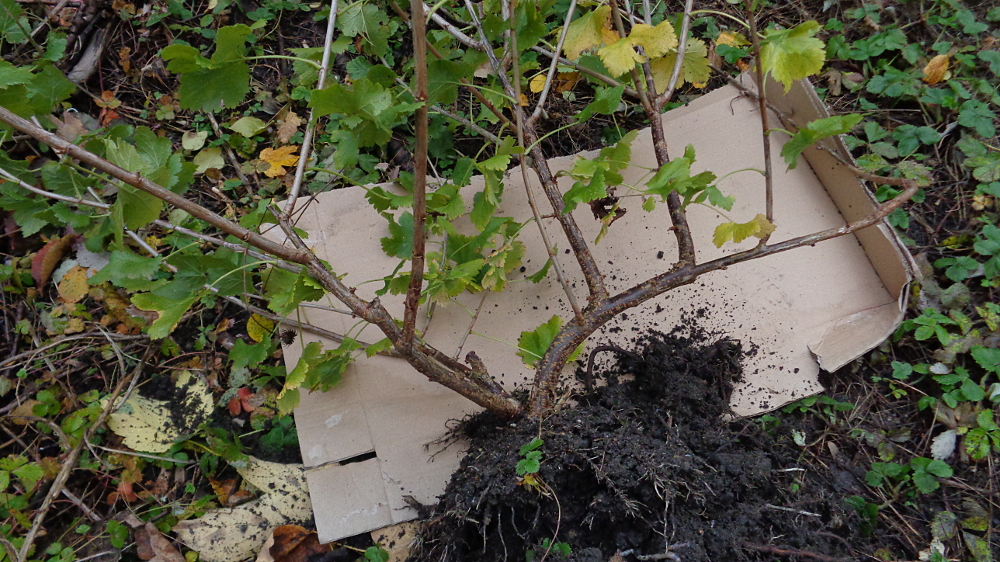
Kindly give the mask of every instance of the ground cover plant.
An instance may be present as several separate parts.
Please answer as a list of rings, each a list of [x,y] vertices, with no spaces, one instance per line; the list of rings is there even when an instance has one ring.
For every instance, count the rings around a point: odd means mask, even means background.
[[[9,354],[5,367],[7,449],[4,546],[11,560],[66,558],[153,539],[214,505],[234,505],[250,494],[224,486],[255,457],[288,460],[296,455],[289,413],[301,391],[331,388],[348,362],[361,353],[395,353],[426,375],[504,417],[546,418],[563,368],[586,337],[615,313],[721,267],[848,233],[886,215],[925,257],[925,278],[914,298],[918,312],[900,328],[895,343],[871,356],[859,371],[899,407],[912,403],[925,440],[909,448],[897,429],[857,420],[838,449],[869,456],[861,487],[845,499],[888,555],[989,555],[996,450],[998,276],[996,94],[996,9],[952,3],[780,7],[487,2],[428,6],[373,2],[312,6],[294,2],[114,5],[104,14],[94,5],[51,6],[4,1],[0,17],[3,51],[0,119],[7,123],[0,163],[8,261],[2,267]],[[792,148],[843,132],[883,205],[879,214],[843,229],[768,245],[774,219],[770,203],[752,222],[718,224],[717,244],[757,237],[759,246],[714,262],[697,263],[684,212],[689,204],[732,205],[710,174],[690,174],[694,153],[670,161],[658,142],[660,167],[643,187],[644,211],[666,213],[681,251],[672,268],[626,292],[610,296],[570,210],[600,201],[609,226],[618,208],[610,195],[629,152],[630,130],[648,124],[661,141],[660,111],[754,64],[782,83],[811,76],[843,115],[801,127]],[[554,212],[572,245],[574,264],[555,254],[538,277],[580,267],[589,293],[569,317],[526,328],[519,346],[538,369],[531,397],[520,403],[491,380],[488,365],[458,362],[423,343],[414,329],[418,307],[468,291],[503,290],[523,251],[517,233],[533,226],[494,215],[509,165],[528,160],[545,188],[535,217]],[[281,247],[255,234],[262,225],[278,223],[294,241],[295,211],[307,204],[307,193],[387,179],[384,162],[409,194],[370,190],[369,200],[391,223],[383,248],[402,263],[384,290],[407,296],[405,317],[395,320],[377,303],[360,300],[307,246]],[[353,314],[382,328],[387,340],[361,343],[347,334],[322,334],[342,342],[335,350],[311,346],[289,374],[274,360],[278,341],[295,337],[284,315],[326,293],[336,295]],[[160,439],[115,436],[132,421],[116,409],[120,393],[156,400],[191,386],[186,371],[205,372],[203,410],[191,405]],[[816,427],[796,428],[786,436],[812,456],[843,429],[837,404],[816,400],[797,409],[818,413]],[[546,158],[582,148],[603,148],[600,156],[573,168],[574,187],[564,195],[556,189]],[[525,481],[547,449],[542,445],[518,455],[509,472]],[[946,495],[922,513],[925,495],[945,494],[940,482],[984,506],[980,512]],[[424,250],[426,233],[448,236],[450,251]],[[487,177],[486,190],[472,194],[461,189],[474,171]],[[563,543],[554,534],[532,546],[542,558]],[[124,505],[141,505],[138,521],[109,518]],[[458,233],[451,223],[467,213],[478,233]],[[426,193],[427,165],[448,183]],[[150,379],[140,356],[167,366]],[[288,29],[308,29],[312,35],[301,48]],[[564,131],[579,121],[595,134],[579,136]],[[72,504],[57,517],[50,513],[58,496]],[[898,205],[912,196],[918,203],[907,212]],[[956,467],[974,481],[955,480]],[[581,136],[601,143],[576,146]]]

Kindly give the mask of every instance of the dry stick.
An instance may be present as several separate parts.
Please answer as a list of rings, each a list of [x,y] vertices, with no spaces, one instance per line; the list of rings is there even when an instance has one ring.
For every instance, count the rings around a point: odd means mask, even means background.
[[[558,57],[553,57],[546,77],[545,82],[535,109],[527,122],[529,126],[533,127],[538,119],[542,114],[545,103],[556,73],[558,62]],[[555,50],[555,54],[562,51],[575,10],[577,2],[577,0],[571,0],[566,16],[561,34]]]
[[[302,143],[302,150],[300,154],[292,186],[289,192],[285,208],[285,214],[290,217],[294,209],[302,184],[306,167],[311,153],[313,133],[317,119],[314,114],[314,109],[310,109],[309,115]],[[325,87],[325,82],[330,66],[332,37],[334,32],[339,0],[331,0],[330,11],[324,42],[324,49],[320,67],[317,88],[321,90]]]
[[[413,157],[414,170],[413,181],[413,232],[411,270],[409,284],[404,302],[404,321],[401,342],[398,346],[403,353],[412,348],[423,281],[425,257],[426,187],[428,140],[428,90],[426,24],[422,1],[413,1],[411,5],[411,24],[413,37],[416,90],[413,98],[421,105],[417,109],[415,117],[415,147]]]
[[[488,43],[484,37],[483,42],[476,41],[461,31],[454,25],[449,22],[435,11],[430,14],[430,19],[436,23],[460,42],[468,47],[481,51],[486,51]],[[423,8],[425,12],[430,11],[425,4]]]
[[[45,350],[71,341],[83,339],[99,339],[107,336],[99,332],[89,332],[87,333],[62,337],[43,346],[24,352],[18,354],[0,362],[0,368],[17,362],[23,359],[30,358]],[[113,338],[126,340],[149,339],[147,335],[133,335],[111,334]],[[0,414],[6,413],[0,410]]]
[[[522,152],[519,156],[521,173],[531,211],[557,278],[577,319],[582,322],[582,312],[571,286],[566,278],[558,256],[545,228],[529,179],[524,151],[526,145],[525,136],[525,131],[527,127],[534,131],[533,123],[525,125],[523,108],[520,104],[520,83],[519,56],[512,57],[513,73],[516,78],[514,92],[514,101],[518,145],[522,148]],[[541,179],[545,190],[545,183],[543,177],[543,171],[551,177],[547,163],[539,147],[537,151],[538,157],[533,157],[533,166]],[[510,35],[513,52],[517,54],[517,40],[515,23],[512,17]],[[495,67],[496,73],[502,73],[502,68]],[[591,289],[591,296],[596,295]],[[560,194],[559,202],[562,202]]]
[[[269,255],[251,249],[246,246],[230,242],[194,231],[180,226],[175,225],[165,220],[158,219],[153,221],[154,224],[163,228],[174,231],[189,237],[227,249],[237,253],[242,253],[259,260],[273,262],[275,266],[294,273],[298,273],[302,271],[301,265],[288,263],[282,260],[275,260]]]
[[[311,260],[310,252],[302,249],[293,249],[268,239],[241,226],[151,181],[140,174],[126,171],[89,151],[55,135],[0,106],[0,120],[18,130],[31,136],[58,151],[63,152],[80,161],[187,212],[193,216],[268,253],[290,262],[302,264],[309,264]]]
[[[223,144],[226,155],[245,189],[250,196],[254,194],[250,191],[252,186],[249,179],[241,168],[240,163],[231,147],[227,142]],[[217,121],[211,112],[204,112],[208,119],[213,130],[219,139],[223,140],[223,134]],[[259,187],[259,177],[255,185]]]
[[[763,150],[765,162],[765,198],[766,217],[769,223],[774,224],[773,186],[773,174],[772,169],[771,146],[769,136],[769,119],[765,102],[766,96],[763,67],[762,68],[760,39],[758,35],[755,15],[752,8],[752,0],[744,0],[755,61],[755,71],[760,94],[758,98],[763,142]],[[768,237],[764,237],[760,243],[766,243]]]
[[[110,205],[99,202],[57,194],[32,186],[21,180],[3,168],[0,168],[0,175],[8,180],[16,183],[21,187],[33,193],[55,200],[82,205],[89,206],[105,210],[111,207]]]
[[[77,462],[81,452],[86,443],[103,424],[112,411],[116,408],[117,399],[128,384],[142,369],[151,353],[148,348],[146,355],[127,376],[123,377],[109,398],[108,404],[63,462],[62,467],[52,484],[32,522],[31,526],[24,538],[23,543],[17,555],[17,562],[26,562],[34,541],[42,527],[46,516],[56,496],[60,494]]]

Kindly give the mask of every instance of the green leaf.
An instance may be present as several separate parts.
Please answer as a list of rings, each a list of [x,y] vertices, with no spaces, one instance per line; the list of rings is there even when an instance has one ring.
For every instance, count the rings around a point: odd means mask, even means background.
[[[965,127],[972,128],[981,136],[987,138],[993,137],[996,133],[996,128],[994,121],[996,117],[994,113],[990,110],[988,105],[978,100],[972,99],[964,102],[961,107],[958,120],[959,124]]]
[[[151,339],[162,339],[170,334],[190,307],[197,301],[200,295],[196,294],[181,300],[162,297],[151,293],[141,293],[132,296],[131,301],[140,310],[157,312],[159,316],[148,329],[148,334]]]
[[[384,13],[375,6],[366,2],[355,2],[348,5],[348,7],[339,11],[337,18],[337,24],[345,36],[353,37],[370,33],[376,29],[384,22],[386,17]]]
[[[996,152],[991,152],[983,156],[977,156],[968,158],[964,161],[964,165],[972,170],[973,177],[982,182],[986,183],[1000,180],[1000,153]]]
[[[863,116],[856,114],[840,115],[812,121],[807,124],[805,128],[799,130],[783,147],[781,153],[790,169],[794,169],[797,165],[797,160],[800,154],[809,146],[819,140],[835,135],[844,134],[851,131],[856,124],[860,122]]]
[[[110,542],[112,547],[118,549],[123,549],[129,537],[129,530],[127,526],[115,520],[108,520],[106,528],[107,532],[110,537]]]
[[[143,257],[129,251],[113,250],[109,262],[96,274],[87,281],[91,285],[98,285],[108,281],[118,286],[124,286],[129,280],[144,279],[150,279],[158,272],[163,260],[162,257]]]
[[[244,57],[246,38],[252,31],[248,26],[240,24],[220,28],[216,34],[216,48],[211,60],[202,57],[198,51],[192,47],[184,45],[170,45],[161,51],[161,57],[168,62],[168,70],[180,74],[181,87],[178,92],[179,100],[182,108],[216,112],[223,106],[229,108],[234,107],[243,101],[249,90],[249,68]]]
[[[761,46],[761,63],[764,70],[784,85],[786,94],[794,81],[819,73],[825,60],[825,47],[822,41],[814,37],[820,26],[817,21],[808,21],[787,30],[767,30]]]
[[[971,354],[973,358],[984,370],[1000,374],[1000,348],[990,348],[982,346],[974,346],[971,350]]]
[[[591,118],[593,114],[597,113],[609,115],[615,112],[620,105],[624,91],[624,86],[619,86],[615,87],[596,87],[595,96],[594,100],[581,110],[577,117],[577,121],[582,122]]]
[[[404,212],[399,218],[398,224],[391,216],[387,216],[390,236],[381,239],[381,245],[383,250],[387,255],[404,259],[412,259],[414,230],[413,229],[413,215],[408,212]]]
[[[573,211],[579,203],[585,204],[597,199],[607,197],[606,185],[604,179],[604,169],[597,169],[589,183],[585,183],[578,181],[563,195],[565,206],[562,213],[568,213]]]
[[[538,438],[534,438],[531,442],[521,446],[519,450],[519,456],[525,456],[529,452],[534,451],[541,447],[544,443],[543,439]]]
[[[38,465],[33,463],[29,463],[14,469],[12,472],[18,479],[24,487],[27,493],[33,492],[37,484],[44,476],[44,470]]]
[[[26,17],[24,17],[22,7],[14,0],[0,0],[0,38],[5,42],[16,44],[24,43],[27,39],[27,34],[24,30],[30,30],[30,25]]]
[[[246,343],[243,339],[237,338],[233,347],[229,352],[228,359],[233,363],[231,367],[233,371],[258,365],[262,363],[268,356],[271,346],[271,342],[270,337],[265,336],[265,339],[258,343],[252,344]]]
[[[536,329],[532,331],[523,331],[518,341],[518,350],[517,355],[522,358],[526,366],[533,368],[538,360],[542,358],[549,348],[563,325],[563,319],[555,314],[548,322],[544,323]]]
[[[246,115],[227,127],[247,138],[251,138],[256,134],[266,128],[266,123],[260,119]]]
[[[1000,77],[1000,51],[994,50],[983,50],[978,53],[978,58],[984,62],[988,63],[991,72],[998,77]]]
[[[393,347],[393,343],[387,338],[385,338],[367,347],[365,351],[367,357],[372,357],[381,352],[390,351]]]
[[[318,342],[311,342],[305,346],[299,359],[292,371],[288,372],[281,391],[278,396],[279,399],[290,390],[297,389],[305,383],[309,370],[321,361],[323,354],[322,344]]]
[[[280,316],[286,316],[298,307],[302,301],[317,301],[324,296],[325,292],[320,284],[309,276],[303,270],[290,285],[282,284],[279,290],[269,294],[270,300],[267,307]],[[274,277],[277,270],[272,270],[272,280],[280,279],[285,276]],[[277,283],[269,282],[267,288],[272,289]]]

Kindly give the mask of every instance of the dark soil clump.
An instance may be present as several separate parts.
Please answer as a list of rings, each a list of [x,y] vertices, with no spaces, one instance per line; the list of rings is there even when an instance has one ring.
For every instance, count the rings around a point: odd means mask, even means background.
[[[741,344],[691,328],[646,335],[632,353],[621,353],[617,370],[603,376],[608,385],[576,398],[577,408],[564,408],[542,422],[524,420],[511,425],[482,414],[464,425],[471,438],[469,452],[426,524],[424,540],[409,560],[462,561],[541,560],[549,544],[556,544],[546,559],[583,561],[636,560],[770,560],[851,558],[849,539],[860,536],[855,515],[843,502],[845,494],[833,488],[833,479],[797,461],[801,450],[787,439],[778,441],[753,420],[725,421],[734,381],[740,378]],[[544,441],[535,485],[516,475],[520,447],[539,437]]]

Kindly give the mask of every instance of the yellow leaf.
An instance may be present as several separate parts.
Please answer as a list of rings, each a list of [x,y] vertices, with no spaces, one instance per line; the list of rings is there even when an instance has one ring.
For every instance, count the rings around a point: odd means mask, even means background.
[[[726,31],[722,31],[715,41],[717,45],[727,45],[733,47],[738,47],[750,44],[749,43],[744,35],[736,32]]]
[[[532,93],[540,93],[544,89],[544,85],[546,80],[546,73],[539,73],[531,79],[529,84],[529,88]]]
[[[63,277],[58,286],[58,292],[64,303],[76,303],[89,293],[89,289],[87,273],[87,269],[77,265],[71,268]]]
[[[707,82],[711,74],[711,70],[707,56],[707,46],[703,41],[691,38],[688,42],[683,61],[681,73],[678,82],[678,87],[686,82],[695,83],[702,83]],[[665,90],[671,76],[676,58],[676,50],[652,62],[651,66],[657,91],[661,92]]]
[[[610,22],[609,20],[601,30],[602,42],[604,45],[608,45],[612,44],[621,39],[621,36],[614,30],[610,28]]]
[[[651,58],[657,58],[663,56],[670,51],[675,49],[678,45],[678,39],[670,22],[665,20],[655,27],[640,23],[635,25],[630,33],[629,38],[634,45],[643,47],[647,56]]]
[[[948,54],[934,56],[923,69],[923,76],[922,80],[929,85],[935,85],[947,78],[948,69],[950,61]]]
[[[252,314],[247,323],[247,332],[251,339],[259,343],[274,330],[274,322],[271,320],[257,314]]]
[[[598,55],[612,76],[619,76],[634,68],[635,63],[642,63],[646,59],[635,51],[630,38],[624,38],[597,51]]]
[[[558,74],[558,79],[556,82],[556,93],[562,93],[566,91],[572,90],[579,81],[582,75],[579,72],[562,72]]]
[[[610,5],[602,5],[593,11],[585,14],[571,23],[568,30],[564,44],[564,52],[569,60],[577,60],[584,51],[597,47],[605,43],[604,31],[610,16]]]
[[[283,176],[286,172],[284,166],[295,166],[298,162],[299,156],[293,154],[299,147],[295,145],[288,145],[276,149],[268,148],[262,150],[259,156],[260,160],[271,165],[264,173],[269,177],[273,178]]]
[[[743,223],[727,222],[716,227],[712,242],[718,247],[720,247],[730,240],[736,243],[741,242],[749,237],[754,236],[762,239],[774,232],[775,226],[767,220],[763,214],[758,214],[750,221]]]

